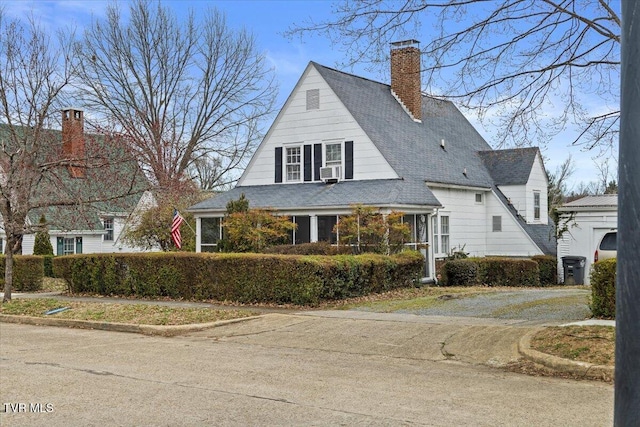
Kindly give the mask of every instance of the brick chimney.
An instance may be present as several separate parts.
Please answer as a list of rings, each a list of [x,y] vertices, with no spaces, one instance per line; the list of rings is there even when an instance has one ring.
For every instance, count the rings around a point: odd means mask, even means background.
[[[394,94],[406,108],[414,120],[420,121],[422,112],[421,77],[420,73],[421,68],[419,43],[417,40],[408,40],[391,43],[391,89]]]
[[[69,167],[69,171],[72,177],[77,178],[84,178],[86,175],[85,167],[78,165],[84,161],[85,155],[84,126],[83,111],[78,109],[70,108],[62,111],[62,133],[63,151],[65,158],[72,160],[73,165]]]

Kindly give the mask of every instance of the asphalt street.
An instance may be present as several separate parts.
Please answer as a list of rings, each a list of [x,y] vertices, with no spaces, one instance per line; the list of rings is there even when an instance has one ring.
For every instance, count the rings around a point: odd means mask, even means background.
[[[122,333],[0,323],[0,424],[4,426],[83,426],[322,425],[522,426],[600,426],[613,424],[613,386],[604,383],[529,376],[508,372],[500,368],[518,357],[514,344],[534,326],[512,319],[489,319],[352,312],[312,312],[298,315],[272,313],[244,322],[170,338]]]

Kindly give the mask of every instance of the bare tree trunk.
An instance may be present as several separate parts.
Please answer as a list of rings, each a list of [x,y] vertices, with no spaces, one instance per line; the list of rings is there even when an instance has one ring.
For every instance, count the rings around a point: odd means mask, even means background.
[[[3,302],[7,302],[11,301],[12,297],[13,275],[13,246],[15,242],[13,242],[9,239],[6,246],[5,269],[5,278],[4,291]]]

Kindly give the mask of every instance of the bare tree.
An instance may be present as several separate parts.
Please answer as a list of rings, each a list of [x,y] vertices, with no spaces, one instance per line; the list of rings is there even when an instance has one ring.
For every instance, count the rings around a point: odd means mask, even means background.
[[[527,145],[533,143],[543,144],[569,124],[576,123],[581,129],[574,143],[583,143],[591,147],[597,144],[610,144],[617,141],[619,110],[620,48],[620,21],[617,0],[508,0],[485,2],[470,0],[408,0],[399,2],[386,0],[342,0],[336,7],[332,19],[325,22],[313,22],[291,29],[290,35],[313,33],[326,34],[346,51],[348,58],[347,65],[366,62],[374,69],[388,61],[388,43],[408,38],[428,40],[423,47],[423,81],[427,89],[435,95],[454,100],[464,108],[475,109],[481,119],[493,120],[488,116],[495,114],[500,132],[498,136],[500,144]],[[590,112],[588,101],[599,109]]]
[[[170,10],[159,3],[137,0],[130,5],[128,21],[124,19],[117,3],[107,6],[106,19],[93,22],[77,49],[80,60],[79,100],[102,117],[112,117],[119,127],[120,133],[126,138],[152,182],[160,188],[170,188],[178,181],[188,178],[189,167],[197,158],[206,157],[216,162],[218,179],[243,164],[261,136],[260,122],[272,113],[277,90],[271,70],[267,68],[264,56],[258,53],[254,38],[246,30],[234,31],[227,26],[223,15],[214,9],[197,18],[192,11],[185,22],[180,22]]]
[[[54,206],[69,207],[65,214],[68,220],[81,221],[88,210],[100,208],[93,203],[110,203],[141,189],[134,164],[116,140],[107,142],[98,137],[85,140],[79,127],[74,127],[66,143],[60,131],[51,130],[61,116],[57,103],[63,90],[69,85],[73,70],[69,49],[72,33],[66,40],[62,37],[54,44],[32,18],[27,25],[17,20],[9,20],[0,7],[0,211],[6,242],[4,301],[10,300],[13,281],[13,255],[18,252],[23,235],[34,232],[39,225],[37,219],[43,211]],[[51,220],[55,215],[47,213],[47,219]]]
[[[548,204],[550,212],[565,202],[565,199],[568,194],[567,182],[575,170],[574,164],[571,156],[570,156],[560,165],[559,165],[553,173],[547,171],[548,179]]]

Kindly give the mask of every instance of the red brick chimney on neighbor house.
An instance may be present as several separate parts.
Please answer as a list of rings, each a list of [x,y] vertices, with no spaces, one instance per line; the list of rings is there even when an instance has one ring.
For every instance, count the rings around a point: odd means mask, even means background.
[[[421,77],[420,73],[421,69],[421,55],[417,40],[408,40],[391,43],[391,89],[394,94],[404,105],[408,111],[415,120],[421,120],[422,106],[421,81]]]
[[[71,159],[73,164],[68,168],[71,176],[74,178],[84,178],[86,175],[86,168],[81,165],[84,161],[85,155],[84,124],[83,111],[78,109],[70,108],[62,111],[62,133],[63,153],[66,159]]]

